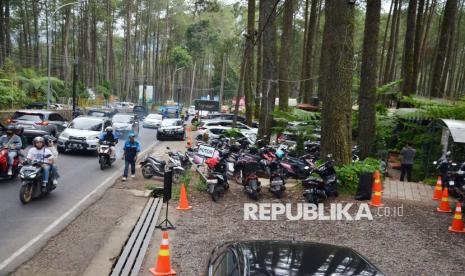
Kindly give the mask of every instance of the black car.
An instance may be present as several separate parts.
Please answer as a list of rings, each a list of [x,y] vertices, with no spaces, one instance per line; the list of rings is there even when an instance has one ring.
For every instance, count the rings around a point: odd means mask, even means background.
[[[146,117],[148,113],[146,108],[145,107],[140,105],[135,105],[133,109],[133,115],[134,113],[137,117],[137,119],[141,120]]]
[[[111,119],[114,115],[118,113],[119,112],[115,109],[89,109],[87,113],[88,116],[96,117],[105,118]]]
[[[345,247],[319,243],[295,241],[242,241],[238,242],[227,242],[217,247],[213,250],[209,259],[206,275],[213,276],[231,275],[235,276],[244,275],[287,275],[291,276],[296,275],[384,275],[382,272],[361,255],[352,249]]]
[[[161,125],[158,129],[157,134],[157,140],[168,139],[168,138],[175,139],[184,140],[185,138],[185,129],[183,121],[180,119],[164,119]]]

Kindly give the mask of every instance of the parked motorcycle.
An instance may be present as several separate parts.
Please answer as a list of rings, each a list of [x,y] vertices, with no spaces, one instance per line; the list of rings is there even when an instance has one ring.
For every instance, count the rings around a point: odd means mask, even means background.
[[[43,162],[37,162],[25,161],[21,169],[19,174],[21,181],[21,186],[19,194],[20,200],[23,204],[27,204],[33,199],[42,196],[46,195],[55,189],[57,187],[53,183],[54,175],[50,172],[48,184],[44,188],[42,187],[43,171]],[[47,159],[50,155],[44,157]]]
[[[111,157],[111,143],[107,141],[101,141],[98,148],[98,153],[100,169],[103,170],[106,168],[109,168],[116,159]]]
[[[445,155],[436,161],[432,162],[434,163],[432,164],[436,166],[436,170],[438,170],[440,177],[441,175],[443,187],[445,187],[449,188],[449,186],[450,176],[459,170],[459,169],[456,163],[455,163],[450,159],[451,153],[449,150]]]
[[[142,170],[142,174],[144,178],[149,179],[153,177],[153,176],[164,177],[166,169],[166,161],[157,158],[153,156],[145,156],[140,163]],[[170,160],[168,167],[172,167],[173,173],[173,180],[176,184],[179,181],[185,170],[182,166],[173,159],[173,161]]]
[[[241,175],[242,183],[245,192],[251,199],[258,200],[259,194],[261,190],[261,184],[256,174],[257,171],[261,170],[260,164],[256,159],[252,158],[245,158],[237,162],[239,167],[240,167],[239,171]]]
[[[208,167],[207,184],[208,188],[208,192],[211,196],[212,200],[216,202],[229,188],[228,180],[226,174],[226,164],[224,158],[212,157],[214,158],[209,158],[204,162]]]
[[[286,189],[285,184],[285,180],[284,178],[281,174],[279,170],[279,166],[278,161],[274,160],[272,161],[271,161],[269,165],[270,175],[270,182],[269,191],[277,198],[281,198],[283,194]]]
[[[17,176],[19,172],[20,168],[19,169],[20,161],[19,156],[15,156],[12,168],[12,175],[8,175],[8,154],[9,150],[6,148],[4,148],[0,150],[0,178],[11,178],[11,179]]]
[[[303,181],[303,186],[305,187],[304,196],[307,202],[315,204],[321,203],[330,196],[338,197],[338,181],[336,176],[336,172],[333,165],[333,161],[331,160],[331,156],[328,156],[329,160],[317,167],[312,170],[310,177]],[[317,176],[313,176],[313,174],[317,174]]]

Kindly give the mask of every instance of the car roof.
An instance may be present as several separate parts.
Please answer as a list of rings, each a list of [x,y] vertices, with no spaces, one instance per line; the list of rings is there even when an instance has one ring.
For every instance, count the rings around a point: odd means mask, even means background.
[[[381,271],[364,257],[354,250],[348,247],[320,243],[301,241],[281,241],[264,240],[260,241],[250,241],[226,242],[215,249],[229,248],[237,253],[239,258],[247,262],[242,266],[249,269],[248,274],[253,275],[257,273],[261,275],[265,271],[282,271],[282,275],[289,275],[293,274],[292,272],[298,271],[305,275],[327,275],[340,274],[342,270],[344,275],[384,275]]]
[[[77,119],[85,119],[99,121],[108,121],[108,118],[104,117],[100,117],[88,116],[81,116],[74,118]]]
[[[48,114],[55,113],[57,112],[45,110],[33,109],[21,109],[23,110],[17,110],[16,112],[27,113],[44,114]]]

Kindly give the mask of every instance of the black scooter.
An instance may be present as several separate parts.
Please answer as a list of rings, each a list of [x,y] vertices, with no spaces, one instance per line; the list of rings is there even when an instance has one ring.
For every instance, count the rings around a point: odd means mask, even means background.
[[[43,170],[43,162],[37,162],[25,161],[20,171],[19,176],[21,180],[21,187],[19,193],[20,201],[24,204],[31,202],[35,198],[46,195],[55,189],[57,187],[53,183],[54,176],[51,172],[46,186],[42,188]],[[51,155],[47,155],[44,159],[48,159]]]
[[[269,191],[277,198],[281,198],[283,194],[286,189],[285,185],[285,181],[284,177],[280,174],[279,169],[279,165],[277,160],[272,160],[274,161],[271,161],[269,165],[268,165],[270,173],[270,182]]]
[[[227,156],[223,156],[220,158],[210,158],[205,161],[205,163],[208,167],[208,174],[206,178],[207,185],[208,189],[208,193],[209,193],[213,201],[218,201],[220,197],[224,195],[224,194],[229,188],[228,179],[226,173],[226,164],[225,157]]]
[[[310,203],[317,204],[322,202],[330,196],[334,196],[336,197],[339,195],[338,190],[339,181],[338,181],[336,176],[336,172],[333,165],[333,160],[330,160],[312,170],[310,177],[303,181],[303,186],[305,187],[304,196],[309,204]],[[313,176],[313,174],[317,174],[317,176]],[[328,158],[332,158],[329,155]]]

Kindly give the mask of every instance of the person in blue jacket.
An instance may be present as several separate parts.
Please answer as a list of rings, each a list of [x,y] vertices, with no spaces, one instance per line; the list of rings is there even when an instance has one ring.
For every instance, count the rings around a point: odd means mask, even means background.
[[[131,177],[134,178],[135,176],[136,160],[137,162],[138,153],[140,152],[141,148],[139,143],[135,138],[136,135],[132,132],[129,135],[128,140],[125,142],[123,150],[124,150],[123,160],[125,160],[125,163],[123,176],[122,181],[126,181],[128,174],[129,166],[131,166]]]

